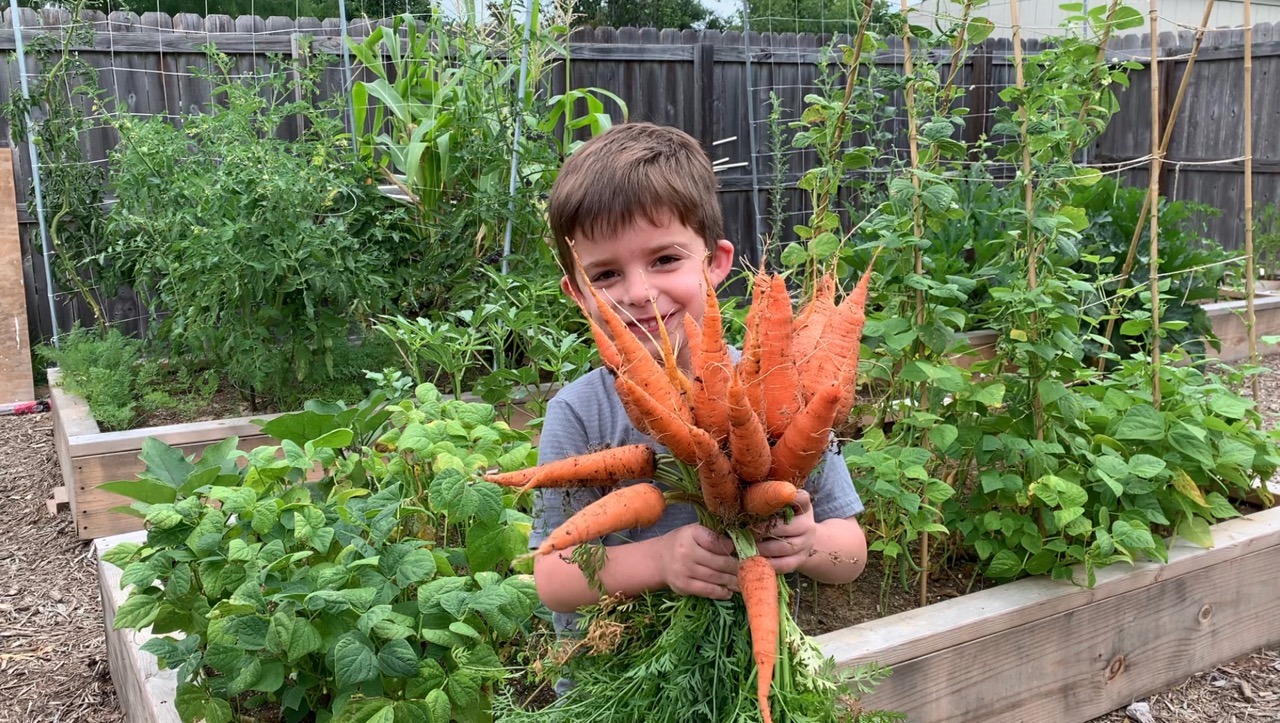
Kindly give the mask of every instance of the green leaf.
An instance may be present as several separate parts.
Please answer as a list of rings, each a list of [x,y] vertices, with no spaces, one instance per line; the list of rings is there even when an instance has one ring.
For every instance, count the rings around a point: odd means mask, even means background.
[[[987,569],[987,574],[994,579],[1010,579],[1017,576],[1023,569],[1023,563],[1021,558],[1010,550],[1002,549],[996,553]]]
[[[170,446],[153,437],[147,437],[143,442],[139,458],[146,466],[145,471],[139,474],[140,477],[147,477],[163,483],[176,490],[180,488],[195,468],[187,459],[181,450]]]
[[[1143,26],[1145,22],[1144,16],[1136,9],[1130,6],[1121,4],[1117,6],[1111,20],[1112,29],[1112,33],[1116,33],[1132,29],[1138,28]]]
[[[331,723],[394,723],[393,702],[384,697],[371,698],[351,699],[332,720]]]
[[[1166,463],[1162,460],[1151,455],[1143,454],[1136,454],[1127,461],[1128,469],[1132,474],[1145,479],[1151,478],[1163,471],[1166,467]]]
[[[959,433],[957,428],[951,424],[942,424],[930,430],[928,434],[930,441],[937,450],[946,450],[958,437]]]
[[[1002,403],[1006,389],[1005,384],[998,382],[976,385],[972,398],[975,401],[991,407],[999,406]]]
[[[1254,402],[1235,395],[1222,392],[1218,392],[1209,398],[1208,403],[1209,408],[1217,415],[1231,419],[1240,419],[1255,406]]]
[[[413,584],[429,579],[435,575],[436,570],[435,559],[430,550],[418,548],[408,552],[400,561],[396,568],[395,577],[398,584],[402,587],[407,587]]]
[[[352,430],[347,428],[332,430],[310,441],[312,448],[317,449],[325,448],[328,449],[339,449],[344,448],[350,445],[354,438],[354,434]]]
[[[335,677],[338,687],[345,688],[377,677],[379,673],[378,661],[373,651],[372,644],[364,634],[353,631],[340,638],[334,649],[334,659]]]
[[[1225,519],[1240,516],[1240,512],[1223,496],[1216,492],[1211,492],[1205,497],[1211,514],[1216,518],[1221,519]]]
[[[468,564],[474,571],[493,570],[501,561],[510,560],[526,551],[528,546],[528,535],[512,525],[494,521],[479,520],[468,528],[466,534],[466,553]]]
[[[1196,516],[1188,516],[1177,525],[1177,534],[1183,537],[1194,544],[1204,548],[1211,548],[1215,545],[1209,523],[1203,518]]]
[[[143,629],[151,624],[160,610],[160,605],[158,600],[150,595],[134,591],[117,610],[112,626],[112,630],[129,629]]]
[[[1055,524],[1061,529],[1066,528],[1068,524],[1080,517],[1084,514],[1084,507],[1065,507],[1054,511],[1053,515]]]
[[[335,415],[321,414],[308,410],[281,415],[261,425],[265,433],[273,438],[283,441],[290,441],[299,446],[305,445],[308,441],[320,438],[337,427]]]
[[[123,568],[142,548],[141,544],[133,542],[121,542],[114,545],[100,555],[100,559],[111,564],[119,568]]]
[[[283,654],[291,664],[311,653],[318,652],[322,649],[322,639],[320,633],[309,620],[278,610],[272,617],[266,640],[268,652],[279,655]]]
[[[497,518],[503,510],[502,488],[489,482],[470,483],[466,475],[458,469],[446,469],[439,472],[430,485],[429,494],[433,509],[444,512],[452,518],[467,519],[475,517],[492,520]]]
[[[394,723],[434,723],[433,712],[429,704],[424,700],[399,700],[394,703]],[[448,723],[447,719],[442,723]]]
[[[1165,439],[1166,433],[1164,420],[1160,413],[1149,405],[1137,405],[1128,410],[1120,422],[1114,435],[1115,439],[1126,440],[1138,440],[1157,441]]]
[[[99,485],[100,489],[132,499],[149,504],[173,503],[177,496],[177,489],[164,482],[143,478],[138,479],[107,482]]]
[[[254,489],[246,487],[224,487],[220,486],[212,488],[209,492],[209,497],[220,501],[222,511],[228,514],[238,514],[252,507],[257,502],[257,494]]]
[[[419,659],[418,655],[409,642],[403,639],[394,639],[384,644],[378,653],[377,658],[382,673],[390,677],[409,679],[417,676],[419,669]]]

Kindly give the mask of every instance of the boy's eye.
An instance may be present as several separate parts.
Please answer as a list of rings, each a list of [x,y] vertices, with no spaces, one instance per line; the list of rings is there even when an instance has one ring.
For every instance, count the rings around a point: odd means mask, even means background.
[[[609,280],[616,276],[616,272],[609,270],[603,271],[594,274],[591,278],[591,283],[595,285]]]
[[[680,258],[674,255],[664,255],[655,260],[655,265],[666,265],[679,262]]]

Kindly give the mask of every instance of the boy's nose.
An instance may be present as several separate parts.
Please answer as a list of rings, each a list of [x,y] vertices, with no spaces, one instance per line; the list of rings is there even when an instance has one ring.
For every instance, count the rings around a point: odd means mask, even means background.
[[[654,293],[645,273],[629,274],[624,286],[624,296],[616,301],[621,305],[635,307],[648,307],[654,299]]]

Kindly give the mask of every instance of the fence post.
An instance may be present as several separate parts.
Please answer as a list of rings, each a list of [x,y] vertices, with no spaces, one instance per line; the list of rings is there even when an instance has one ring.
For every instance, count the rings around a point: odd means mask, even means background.
[[[695,97],[693,101],[694,115],[694,129],[705,150],[714,162],[713,150],[715,118],[714,113],[714,96],[715,92],[714,75],[714,44],[701,42],[694,46],[693,68]]]
[[[358,166],[360,158],[359,135],[360,129],[355,128],[353,89],[351,66],[348,43],[349,29],[345,0],[338,0],[338,4],[341,26],[340,36],[342,48],[344,79],[344,92],[347,98],[348,120],[348,125],[351,135],[354,158]]]
[[[55,300],[56,292],[51,268],[52,256],[44,209],[38,152],[33,139],[34,135],[29,109],[30,97],[22,31],[21,13],[16,0],[10,0],[10,5],[22,96],[28,108],[24,113],[24,122],[31,167],[39,228],[42,245],[44,272],[52,333],[52,341],[56,347],[59,343],[59,327]]]

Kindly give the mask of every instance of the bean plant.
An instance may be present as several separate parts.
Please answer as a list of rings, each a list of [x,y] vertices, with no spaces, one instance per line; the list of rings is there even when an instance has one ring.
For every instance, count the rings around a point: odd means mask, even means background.
[[[1074,154],[1103,132],[1134,63],[1110,64],[1098,51],[1112,33],[1139,26],[1142,16],[1116,2],[1073,17],[1068,33],[1024,61],[1025,81],[1002,92],[992,136],[968,143],[958,137],[967,111],[957,68],[992,27],[966,4],[956,25],[933,31],[909,23],[900,30],[910,59],[893,89],[906,117],[908,155],[890,162],[884,199],[838,210],[816,200],[813,218],[783,257],[806,288],[833,263],[842,275],[863,269],[877,249],[875,296],[866,326],[861,374],[864,400],[846,431],[856,438],[843,449],[868,504],[864,522],[888,576],[925,581],[932,562],[943,557],[974,560],[983,574],[999,580],[1044,573],[1091,584],[1098,566],[1141,558],[1165,559],[1172,535],[1209,545],[1208,524],[1236,514],[1230,497],[1243,495],[1280,465],[1274,442],[1263,431],[1255,403],[1238,395],[1242,383],[1258,369],[1217,367],[1186,351],[1199,351],[1187,318],[1164,324],[1155,338],[1149,308],[1168,308],[1171,290],[1192,282],[1166,275],[1155,300],[1145,288],[1131,293],[1135,303],[1109,311],[1113,249],[1098,245],[1099,231],[1115,221],[1100,212],[1102,173],[1076,164]],[[798,145],[874,132],[866,117],[855,114],[867,56],[886,43],[861,32],[842,53],[849,82],[838,95],[814,98],[799,123]],[[822,198],[836,199],[871,149],[844,146],[812,175]],[[961,335],[976,318],[999,333],[992,359],[975,358]],[[1161,270],[1197,273],[1216,262],[1186,254]],[[1154,343],[1170,350],[1158,372],[1161,395],[1152,393],[1156,368],[1141,352]],[[1107,339],[1102,326],[1115,317],[1128,347]],[[1017,173],[1007,185],[997,182],[1000,167]]]
[[[431,384],[418,385],[410,398],[393,398],[406,389],[393,374],[383,388],[355,406],[316,403],[263,424],[263,430],[281,443],[240,452],[237,438],[224,439],[195,458],[150,438],[140,454],[147,467],[136,479],[107,484],[108,489],[136,500],[129,511],[147,521],[147,541],[115,545],[103,558],[123,570],[122,585],[132,587],[114,620],[115,629],[152,629],[144,649],[178,674],[176,706],[182,720],[227,723],[278,708],[284,721],[485,721],[495,687],[502,682],[538,605],[532,580],[512,563],[526,551],[530,520],[500,487],[475,479],[477,469],[526,467],[533,453],[526,435],[495,419],[492,406],[445,399]]]

